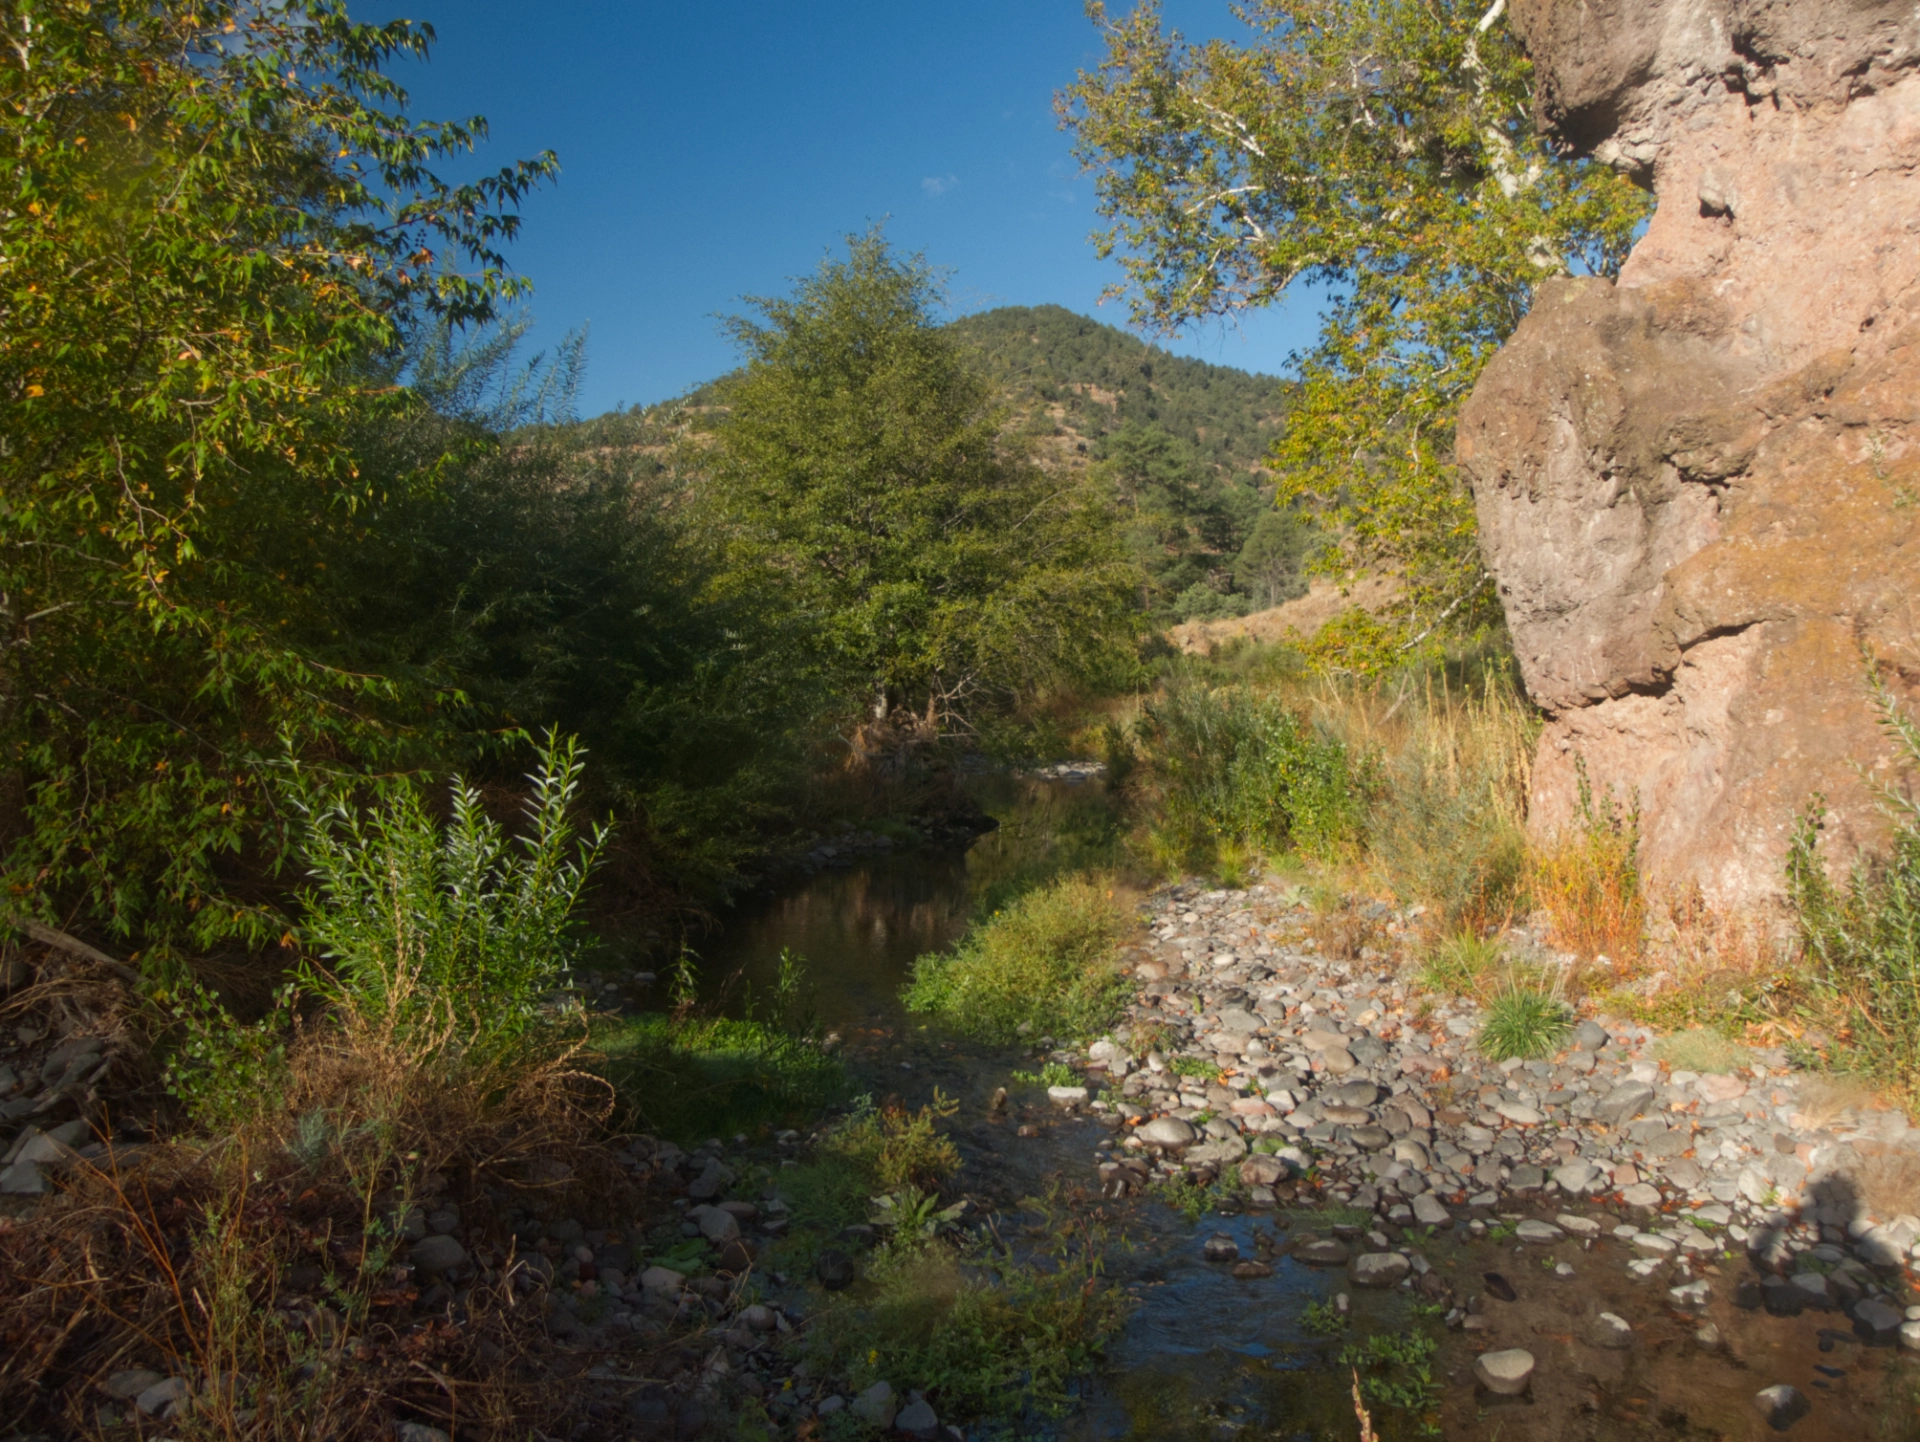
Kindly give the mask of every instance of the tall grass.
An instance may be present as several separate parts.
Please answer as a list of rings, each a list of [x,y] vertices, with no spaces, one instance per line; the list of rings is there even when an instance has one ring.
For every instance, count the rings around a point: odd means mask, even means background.
[[[1138,727],[1157,802],[1148,835],[1156,859],[1173,868],[1202,869],[1293,849],[1324,855],[1358,831],[1364,785],[1347,748],[1279,694],[1185,682],[1144,704]]]
[[[1366,838],[1373,864],[1405,899],[1430,906],[1442,931],[1481,931],[1504,922],[1525,905],[1527,877],[1526,807],[1537,722],[1506,677],[1489,672],[1477,687],[1449,684],[1444,676],[1405,680],[1395,691],[1351,692],[1325,703],[1328,726],[1353,746],[1380,756],[1366,817]]]
[[[1796,829],[1790,847],[1786,873],[1802,946],[1817,969],[1817,986],[1845,1018],[1848,1047],[1868,1069],[1911,1085],[1920,1080],[1920,802],[1901,790],[1880,786],[1881,803],[1893,827],[1885,855],[1857,863],[1843,885],[1833,882],[1817,853],[1824,811],[1818,799]],[[1908,772],[1920,768],[1920,725],[1901,710],[1878,671],[1868,671],[1884,730],[1892,737]]]
[[[1115,960],[1117,945],[1133,922],[1124,895],[1108,876],[1081,874],[1064,877],[1022,896],[979,921],[951,951],[923,956],[916,963],[904,997],[909,1010],[940,1015],[959,1030],[990,1041],[1007,1044],[1024,1035],[1050,1035],[1062,1041],[1098,1034],[1119,1018],[1129,987]]]
[[[1647,919],[1639,865],[1639,807],[1624,806],[1611,796],[1596,799],[1583,762],[1576,758],[1578,805],[1574,822],[1533,856],[1529,883],[1535,904],[1551,918],[1551,937],[1558,946],[1588,959],[1606,954],[1618,970],[1641,950]]]

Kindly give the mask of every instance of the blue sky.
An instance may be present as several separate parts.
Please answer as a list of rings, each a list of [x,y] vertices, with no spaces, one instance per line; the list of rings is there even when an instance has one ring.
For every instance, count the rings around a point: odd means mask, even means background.
[[[951,270],[955,311],[1053,302],[1124,325],[1123,304],[1096,305],[1119,267],[1097,260],[1087,237],[1097,224],[1090,178],[1080,174],[1050,108],[1054,91],[1098,58],[1097,36],[1077,0],[976,0],[961,6],[894,0],[711,3],[707,0],[556,0],[538,8],[502,0],[423,0],[407,7],[356,5],[362,19],[404,14],[431,22],[439,37],[431,62],[399,71],[421,117],[488,116],[493,139],[475,162],[488,168],[549,148],[559,154],[562,177],[524,206],[525,226],[510,258],[534,283],[538,342],[585,324],[590,334],[582,413],[662,400],[729,368],[735,356],[712,320],[744,294],[780,294],[846,234],[885,217],[890,238]],[[1314,309],[1307,299],[1175,339],[1170,348],[1224,364],[1277,373],[1312,333]],[[1168,19],[1192,37],[1238,32],[1225,0],[1168,0]]]

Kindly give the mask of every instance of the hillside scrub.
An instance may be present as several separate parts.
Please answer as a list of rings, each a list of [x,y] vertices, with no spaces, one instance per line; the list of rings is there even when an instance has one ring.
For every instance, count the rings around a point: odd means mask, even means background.
[[[1117,965],[1115,952],[1134,919],[1111,877],[1082,873],[1065,876],[1022,895],[979,921],[951,951],[920,957],[904,995],[909,1010],[937,1015],[960,1031],[998,1044],[1047,1034],[1063,1042],[1099,1034],[1112,1024],[1128,994],[1129,984]]]

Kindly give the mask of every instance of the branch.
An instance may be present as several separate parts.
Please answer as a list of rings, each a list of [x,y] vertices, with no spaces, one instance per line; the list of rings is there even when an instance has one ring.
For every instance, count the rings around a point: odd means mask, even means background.
[[[9,919],[9,924],[46,946],[63,951],[79,959],[107,968],[131,984],[138,984],[140,976],[134,969],[86,943],[63,932],[34,920],[16,917]]]

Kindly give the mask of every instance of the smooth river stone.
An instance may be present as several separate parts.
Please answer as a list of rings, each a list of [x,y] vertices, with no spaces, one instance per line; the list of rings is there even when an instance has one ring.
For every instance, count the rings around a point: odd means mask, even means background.
[[[1311,1266],[1341,1266],[1346,1264],[1351,1253],[1347,1244],[1337,1238],[1311,1237],[1297,1243],[1291,1253],[1294,1260]]]
[[[1384,1288],[1394,1286],[1411,1272],[1411,1264],[1408,1258],[1396,1252],[1362,1254],[1353,1260],[1351,1273],[1355,1286],[1367,1288]]]
[[[1475,1375],[1484,1387],[1495,1395],[1516,1396],[1524,1393],[1536,1364],[1533,1355],[1524,1349],[1512,1348],[1483,1354],[1475,1360]]]
[[[1181,1148],[1191,1145],[1196,1139],[1197,1133],[1189,1123],[1175,1117],[1163,1116],[1146,1123],[1137,1129],[1136,1134],[1142,1141],[1150,1145],[1163,1148]]]

